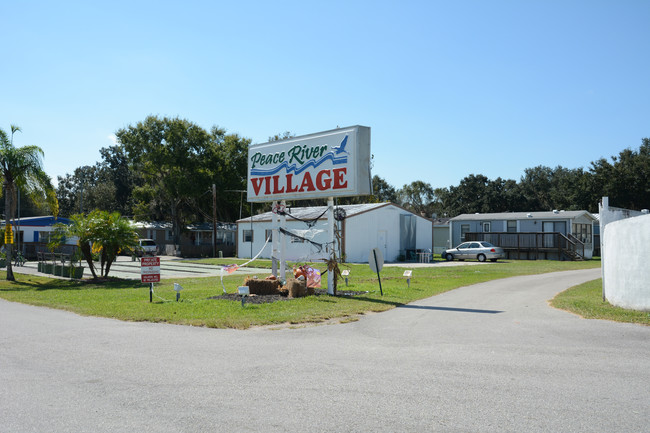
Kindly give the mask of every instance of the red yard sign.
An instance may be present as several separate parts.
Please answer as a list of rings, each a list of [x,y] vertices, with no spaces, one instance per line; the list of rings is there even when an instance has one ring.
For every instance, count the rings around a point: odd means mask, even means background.
[[[160,257],[141,257],[141,283],[151,283],[160,281]]]

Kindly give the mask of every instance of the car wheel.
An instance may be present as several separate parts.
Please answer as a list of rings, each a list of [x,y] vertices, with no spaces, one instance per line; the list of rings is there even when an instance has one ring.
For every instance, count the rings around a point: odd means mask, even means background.
[[[452,261],[453,259],[453,255],[448,253],[448,254],[445,255],[445,259],[448,261]]]
[[[481,262],[485,262],[486,260],[486,256],[483,254],[479,254],[477,257],[478,261]]]

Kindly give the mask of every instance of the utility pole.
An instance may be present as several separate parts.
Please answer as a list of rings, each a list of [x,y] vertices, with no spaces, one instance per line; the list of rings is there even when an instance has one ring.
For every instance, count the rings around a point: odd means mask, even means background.
[[[21,205],[21,199],[20,188],[21,187],[17,186],[17,212],[18,216],[16,228],[16,247],[18,252],[20,252],[21,245],[20,242],[20,221],[21,215],[20,211]]]
[[[217,257],[216,248],[216,226],[217,228],[216,220],[217,222],[216,213],[216,184],[212,184],[213,202],[213,240],[213,257]]]
[[[239,220],[243,219],[242,218],[243,200],[243,194],[247,192],[247,190],[224,190],[224,192],[239,192],[240,194],[240,205]],[[236,250],[237,255],[240,253],[239,248],[238,233],[236,233],[235,244],[237,249]],[[251,232],[252,230],[252,203],[251,205]],[[251,258],[253,257],[252,254],[253,249],[252,246],[252,240],[251,243]]]

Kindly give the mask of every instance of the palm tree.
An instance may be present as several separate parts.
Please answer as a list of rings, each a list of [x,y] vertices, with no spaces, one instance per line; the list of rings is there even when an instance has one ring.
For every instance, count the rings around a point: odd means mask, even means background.
[[[71,216],[71,224],[66,228],[66,232],[69,237],[77,237],[80,250],[89,267],[94,279],[107,278],[112,264],[121,250],[129,251],[135,248],[138,242],[138,234],[129,221],[117,212],[110,213],[106,211],[95,210],[87,215],[79,214]],[[100,267],[98,276],[93,259],[93,253],[99,254]]]
[[[0,176],[2,176],[3,190],[5,197],[5,213],[6,227],[8,227],[16,212],[16,200],[18,188],[28,195],[39,196],[46,199],[56,216],[58,208],[55,193],[49,177],[42,169],[42,162],[43,150],[37,146],[26,146],[18,148],[13,146],[13,134],[20,130],[19,126],[11,125],[11,140],[5,131],[0,128]],[[12,269],[12,250],[10,246],[7,250],[7,280],[16,281]]]

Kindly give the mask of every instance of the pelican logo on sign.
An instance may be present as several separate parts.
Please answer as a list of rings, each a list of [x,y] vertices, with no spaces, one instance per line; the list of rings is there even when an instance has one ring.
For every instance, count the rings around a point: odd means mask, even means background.
[[[266,202],[287,199],[302,199],[364,195],[372,194],[370,171],[370,127],[354,126],[257,145],[249,146],[247,198],[249,202]]]

